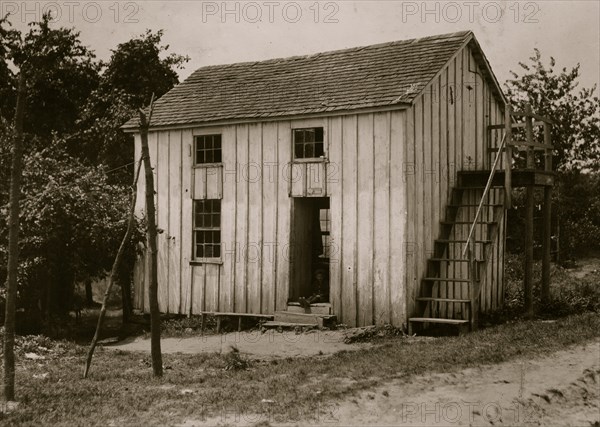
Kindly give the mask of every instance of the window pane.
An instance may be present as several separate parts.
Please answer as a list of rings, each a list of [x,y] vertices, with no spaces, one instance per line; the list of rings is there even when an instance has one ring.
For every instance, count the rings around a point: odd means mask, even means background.
[[[323,128],[315,128],[315,139],[313,139],[317,142],[323,142],[324,139],[323,134]]]
[[[221,149],[221,135],[215,135],[214,138],[214,148],[217,149]]]
[[[304,142],[314,142],[315,140],[315,130],[313,129],[309,129],[305,130],[305,138]]]
[[[205,256],[206,258],[210,258],[213,257],[213,246],[211,245],[206,245],[205,248]]]
[[[196,258],[203,258],[204,256],[204,249],[203,245],[199,244],[197,245],[196,246]]]
[[[219,227],[220,225],[220,214],[216,213],[218,214],[212,214],[212,227]]]
[[[296,143],[295,146],[295,158],[304,158],[303,149],[303,144],[300,144]]]
[[[219,257],[221,256],[221,252],[220,249],[221,249],[220,245],[215,245],[213,248],[214,257]]]
[[[220,149],[216,150],[215,149],[214,156],[214,162],[217,163],[221,163],[222,161],[222,153]]]
[[[213,163],[214,161],[214,152],[211,148],[211,150],[207,150],[205,153],[205,163]]]
[[[316,143],[315,144],[315,157],[320,157],[324,155],[323,143],[322,142],[318,142]]]
[[[313,143],[308,143],[306,144],[305,145],[305,150],[304,157],[306,158],[310,158],[314,157]]]
[[[294,133],[294,141],[297,143],[303,143],[304,141],[304,131],[302,130],[295,130]]]

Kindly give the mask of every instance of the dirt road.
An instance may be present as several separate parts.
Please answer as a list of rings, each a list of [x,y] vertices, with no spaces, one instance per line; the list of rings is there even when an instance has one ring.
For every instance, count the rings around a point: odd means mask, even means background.
[[[338,425],[351,426],[376,425],[381,426],[390,425],[507,425],[514,426],[521,425],[600,426],[600,340],[586,345],[576,347],[534,360],[518,360],[507,363],[464,370],[454,374],[431,374],[417,377],[407,382],[395,381],[337,404],[330,419]]]

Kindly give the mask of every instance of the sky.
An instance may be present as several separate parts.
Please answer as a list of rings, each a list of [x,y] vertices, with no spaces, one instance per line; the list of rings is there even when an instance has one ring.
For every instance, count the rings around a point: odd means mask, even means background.
[[[0,0],[0,15],[11,13],[11,23],[24,30],[28,22],[38,19],[44,11],[52,10],[55,26],[73,27],[80,31],[82,41],[102,59],[109,59],[111,49],[148,29],[164,29],[164,43],[171,47],[168,51],[189,56],[190,60],[179,73],[182,80],[197,68],[207,65],[231,63],[306,54],[466,30],[473,30],[500,82],[511,77],[510,70],[519,70],[518,62],[526,62],[537,47],[547,61],[551,55],[557,60],[557,66],[570,68],[581,62],[581,83],[585,88],[600,83],[600,0],[576,1],[375,1],[279,0],[239,1],[8,1]]]

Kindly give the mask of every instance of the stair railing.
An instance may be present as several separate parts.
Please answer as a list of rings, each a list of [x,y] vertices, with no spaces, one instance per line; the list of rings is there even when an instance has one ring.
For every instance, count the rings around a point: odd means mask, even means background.
[[[478,321],[478,313],[479,309],[478,304],[480,289],[478,285],[479,281],[477,277],[477,269],[475,261],[474,246],[474,236],[477,223],[485,200],[491,188],[499,161],[503,154],[504,148],[509,134],[505,133],[498,148],[490,173],[476,212],[475,217],[470,227],[469,232],[462,254],[463,258],[467,253],[468,255],[470,294],[471,303],[470,316],[471,329],[475,329]]]

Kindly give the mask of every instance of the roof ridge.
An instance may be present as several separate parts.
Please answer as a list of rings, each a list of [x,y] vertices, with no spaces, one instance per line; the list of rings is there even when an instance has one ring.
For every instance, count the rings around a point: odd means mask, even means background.
[[[400,44],[405,44],[416,43],[429,40],[437,39],[464,38],[473,33],[471,30],[458,31],[460,32],[447,33],[417,38],[388,41],[374,44],[350,47],[301,55],[294,55],[286,57],[269,58],[269,59],[220,64],[213,64],[200,67],[195,70],[190,76],[191,78],[196,72],[220,68],[221,69],[255,65],[259,64],[278,63],[304,59],[316,58],[326,56],[332,54],[340,54],[378,48]]]

